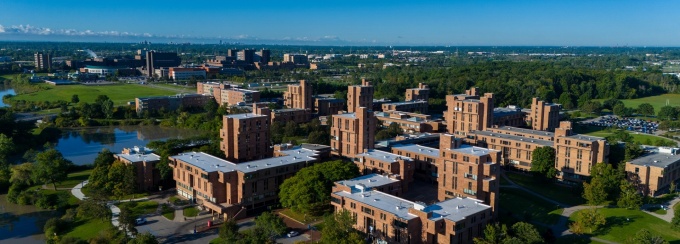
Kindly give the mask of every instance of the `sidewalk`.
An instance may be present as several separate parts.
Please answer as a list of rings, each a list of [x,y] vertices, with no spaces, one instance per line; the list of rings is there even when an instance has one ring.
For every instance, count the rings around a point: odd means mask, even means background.
[[[120,209],[114,204],[125,202],[136,201],[142,201],[149,200],[149,198],[147,197],[142,197],[142,198],[123,200],[112,200],[107,202],[107,205],[111,211],[112,215],[111,222],[113,226],[118,227],[119,227],[119,224],[118,217],[120,213]],[[87,198],[81,190],[88,182],[89,181],[85,180],[71,189],[71,191],[72,195],[73,195],[80,200],[83,200]]]
[[[646,204],[642,206],[642,211],[646,213],[659,218],[665,221],[670,223],[672,220],[674,216],[674,205],[680,202],[680,197],[677,197],[667,203],[668,207],[666,214],[663,215],[648,211],[649,208],[653,207],[660,204]]]

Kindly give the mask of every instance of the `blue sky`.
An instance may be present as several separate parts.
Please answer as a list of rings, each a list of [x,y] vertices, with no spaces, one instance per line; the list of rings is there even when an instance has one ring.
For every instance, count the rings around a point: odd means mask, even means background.
[[[112,35],[124,35],[139,36],[145,33],[158,37],[172,36],[218,38],[229,40],[259,40],[263,42],[293,40],[326,43],[400,45],[558,45],[581,46],[680,46],[680,1],[626,1],[534,0],[442,1],[383,1],[355,0],[335,1],[327,0],[305,1],[238,1],[110,0],[106,1],[46,0],[0,0],[0,40],[28,36],[50,40],[54,36],[67,36],[90,35],[103,40]]]

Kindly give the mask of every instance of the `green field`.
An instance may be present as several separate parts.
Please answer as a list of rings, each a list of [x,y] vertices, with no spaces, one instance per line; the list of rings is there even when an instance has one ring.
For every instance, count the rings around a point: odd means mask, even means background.
[[[606,225],[595,232],[593,235],[599,238],[622,243],[626,243],[627,239],[632,236],[640,230],[645,229],[649,230],[652,234],[660,236],[670,242],[675,242],[680,241],[680,232],[672,230],[669,223],[658,218],[645,213],[639,210],[630,210],[618,208],[604,208],[597,210],[606,216]],[[577,213],[573,213],[570,218],[570,222],[576,220]]]
[[[91,169],[89,170],[81,171],[68,174],[68,178],[64,181],[57,184],[57,188],[72,188],[78,184],[88,179],[89,175],[90,175],[92,171]]]
[[[155,88],[143,85],[131,84],[118,84],[116,85],[90,86],[80,85],[54,86],[42,85],[50,87],[50,89],[33,93],[17,95],[12,99],[32,101],[53,101],[62,100],[70,102],[72,95],[78,95],[80,102],[85,102],[92,103],[100,95],[107,95],[113,101],[115,105],[125,105],[127,102],[132,101],[137,97],[161,96],[168,95],[175,95],[176,92],[163,89]]]
[[[557,223],[561,214],[563,209],[542,199],[536,197],[526,192],[519,189],[505,188],[500,191],[500,206],[501,216],[510,215],[510,214],[521,221],[530,222],[534,221],[549,225]]]
[[[186,217],[193,217],[197,216],[200,212],[196,207],[188,207],[183,209],[183,215]]]
[[[118,206],[120,207],[127,206],[131,209],[133,215],[136,216],[144,215],[149,214],[155,213],[158,207],[158,203],[154,201],[148,200],[147,201],[133,202],[128,202],[122,203]]]
[[[657,136],[650,135],[639,133],[627,131],[626,132],[632,136],[633,140],[633,142],[636,142],[645,145],[655,145],[655,143],[653,142],[660,141],[666,141],[670,143],[673,143],[673,141],[669,139]],[[602,127],[596,127],[601,129],[602,130],[591,131],[583,134],[600,137],[607,137],[613,135],[613,131],[607,131]]]
[[[627,99],[621,100],[626,107],[636,108],[643,103],[647,103],[651,104],[654,108],[657,114],[660,108],[666,105],[666,101],[668,100],[670,106],[680,106],[680,94],[662,94],[664,95],[646,97],[642,98],[634,99]]]
[[[87,240],[96,236],[102,231],[104,231],[109,228],[113,228],[113,226],[109,220],[95,219],[90,219],[88,220],[80,220],[76,221],[73,225],[74,227],[71,231],[66,234],[66,236],[75,237],[83,240]]]

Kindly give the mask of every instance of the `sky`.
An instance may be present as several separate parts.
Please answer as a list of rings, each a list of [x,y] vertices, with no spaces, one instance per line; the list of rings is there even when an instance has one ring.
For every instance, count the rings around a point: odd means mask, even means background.
[[[346,0],[342,1],[328,0],[303,1],[285,0],[232,1],[226,0],[179,1],[173,0],[109,0],[105,1],[63,0],[0,0],[0,40],[63,41],[136,41],[150,39],[180,42],[200,40],[206,43],[229,42],[272,44],[291,43],[317,45],[434,45],[469,46],[680,46],[680,1],[666,0],[600,0],[596,1],[574,0],[498,0],[458,1]]]

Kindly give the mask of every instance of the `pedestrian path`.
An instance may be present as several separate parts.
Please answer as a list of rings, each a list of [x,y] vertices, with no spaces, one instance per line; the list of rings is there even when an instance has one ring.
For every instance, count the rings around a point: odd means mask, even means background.
[[[118,217],[120,213],[120,209],[114,204],[125,202],[136,201],[144,201],[150,199],[147,197],[142,197],[142,198],[123,200],[117,200],[107,201],[107,205],[111,211],[112,215],[111,221],[113,226],[119,227],[119,222]],[[87,198],[82,191],[82,189],[88,182],[88,180],[85,180],[71,189],[71,193],[80,200],[85,200]]]
[[[647,210],[653,207],[655,207],[660,204],[646,204],[642,206],[642,210],[647,213],[651,215],[659,218],[667,222],[671,222],[674,216],[674,205],[680,202],[680,197],[676,197],[665,205],[669,206],[668,207],[666,214],[658,214]]]

